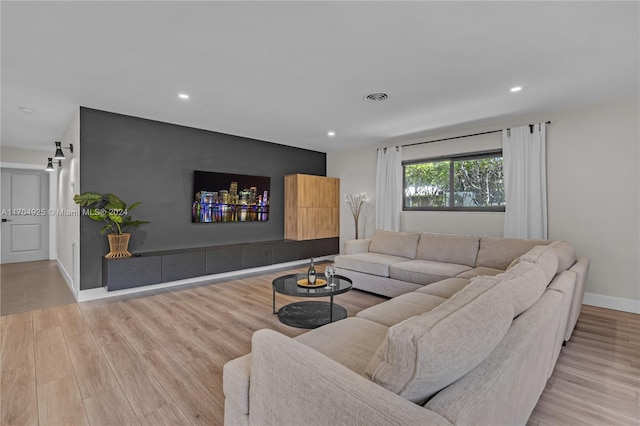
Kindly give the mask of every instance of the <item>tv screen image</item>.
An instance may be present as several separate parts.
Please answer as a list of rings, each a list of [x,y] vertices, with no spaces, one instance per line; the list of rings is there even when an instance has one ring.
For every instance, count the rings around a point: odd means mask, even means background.
[[[194,178],[192,210],[192,223],[199,223],[267,221],[269,217],[269,203],[270,177],[224,173],[201,171],[194,171]]]

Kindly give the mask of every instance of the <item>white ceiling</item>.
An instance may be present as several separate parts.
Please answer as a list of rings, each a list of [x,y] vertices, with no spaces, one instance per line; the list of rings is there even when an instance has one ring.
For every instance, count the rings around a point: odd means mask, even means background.
[[[78,107],[82,106],[322,151],[370,145],[469,123],[481,123],[553,109],[635,95],[639,93],[639,2],[131,2],[1,2],[1,144],[7,146],[52,150]],[[384,103],[366,103],[362,97],[373,92],[386,92],[390,98]],[[177,98],[180,91],[192,95],[187,102]],[[19,111],[20,105],[35,109],[32,115]],[[510,87],[523,86],[520,93],[510,93]],[[329,129],[337,132],[334,138],[327,137]]]

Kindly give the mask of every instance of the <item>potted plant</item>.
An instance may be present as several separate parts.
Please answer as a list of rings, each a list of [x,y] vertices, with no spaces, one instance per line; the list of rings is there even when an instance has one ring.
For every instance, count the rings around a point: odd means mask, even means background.
[[[130,234],[124,231],[131,227],[135,227],[151,222],[139,220],[133,220],[129,212],[141,204],[141,202],[135,202],[129,206],[114,194],[102,194],[90,192],[74,195],[74,202],[82,207],[87,207],[89,208],[82,213],[88,215],[91,219],[105,224],[100,231],[101,236],[108,232],[110,233],[107,235],[111,251],[104,257],[109,258],[124,258],[132,256],[128,249]]]

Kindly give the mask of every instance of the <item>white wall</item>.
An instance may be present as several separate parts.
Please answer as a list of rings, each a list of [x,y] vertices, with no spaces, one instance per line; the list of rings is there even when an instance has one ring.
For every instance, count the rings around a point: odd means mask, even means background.
[[[640,114],[639,99],[635,97],[571,109],[553,111],[501,121],[474,127],[462,126],[449,132],[392,141],[389,145],[403,144],[463,135],[550,120],[552,124],[547,129],[547,161],[549,238],[566,240],[575,246],[579,256],[589,257],[592,262],[587,283],[588,300],[594,304],[634,311],[640,309],[640,184],[639,168]],[[402,212],[401,229],[479,235],[502,235],[503,213],[451,212]],[[375,193],[376,147],[330,152],[327,157],[328,175],[341,178],[341,192],[362,192]],[[408,160],[501,147],[501,135],[497,133],[478,137],[407,147],[403,148],[403,159]],[[353,222],[344,204],[341,213],[341,241],[353,238]],[[363,234],[370,237],[373,233],[375,220],[370,216]]]
[[[592,259],[586,291],[601,296],[626,299],[636,301],[636,306],[640,306],[640,283],[639,274],[640,254],[640,152],[640,115],[639,100],[636,98],[568,111],[549,118],[554,121],[549,130],[548,161],[549,234],[551,238],[564,239],[574,244],[579,254]]]
[[[32,164],[41,166],[43,171],[47,164],[47,158],[53,156],[55,149],[53,142],[52,145],[52,149],[48,151],[10,147],[0,147],[0,160],[5,163]]]
[[[60,270],[77,297],[79,288],[79,250],[73,245],[79,241],[80,223],[80,216],[68,214],[79,211],[79,207],[74,203],[73,198],[79,188],[80,170],[80,113],[79,108],[67,127],[61,141],[63,146],[73,145],[74,151],[72,155],[68,150],[64,150],[65,158],[63,162],[63,166],[59,172],[57,199],[59,213],[56,218],[57,230],[57,242],[58,264]]]
[[[340,242],[355,238],[355,225],[351,210],[343,199],[345,194],[358,194],[363,192],[367,193],[367,202],[362,206],[359,222],[359,237],[363,238],[372,236],[375,229],[375,211],[373,207],[375,203],[375,181],[377,154],[375,148],[357,150],[333,152],[327,153],[327,176],[340,178],[341,203],[340,208]]]

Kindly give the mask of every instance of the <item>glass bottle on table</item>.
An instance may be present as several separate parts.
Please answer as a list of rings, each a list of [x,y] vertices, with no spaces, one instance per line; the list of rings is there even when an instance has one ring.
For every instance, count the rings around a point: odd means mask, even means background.
[[[314,260],[312,256],[311,260],[310,265],[308,269],[307,276],[307,278],[309,285],[315,285],[317,276],[314,265]]]

